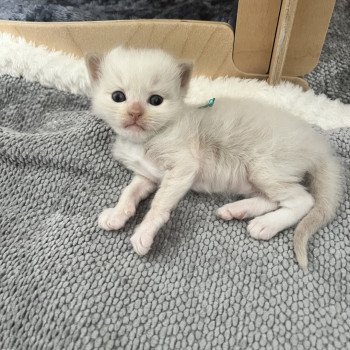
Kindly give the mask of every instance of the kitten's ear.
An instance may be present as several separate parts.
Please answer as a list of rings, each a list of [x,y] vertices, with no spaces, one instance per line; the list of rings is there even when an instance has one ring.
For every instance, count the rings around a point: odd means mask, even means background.
[[[180,74],[181,84],[181,88],[187,90],[191,78],[193,67],[193,63],[191,62],[186,62],[180,62],[179,64]]]
[[[97,54],[87,54],[85,57],[85,62],[88,70],[91,83],[95,83],[99,80],[100,76],[100,68],[102,60],[102,56]]]

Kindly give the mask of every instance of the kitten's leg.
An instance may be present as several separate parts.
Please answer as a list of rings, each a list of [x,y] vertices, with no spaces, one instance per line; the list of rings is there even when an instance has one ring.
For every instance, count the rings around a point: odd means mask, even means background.
[[[226,220],[238,219],[240,220],[248,218],[257,216],[277,209],[278,206],[276,202],[273,202],[263,197],[254,197],[246,199],[241,200],[231,203],[229,203],[221,207],[217,210],[217,214],[221,219]]]
[[[144,177],[139,175],[135,175],[130,184],[123,190],[116,207],[112,208],[108,208],[103,211],[100,215],[98,219],[98,223],[100,227],[106,230],[117,230],[123,227],[128,220],[135,214],[136,208],[140,201],[148,197],[156,188],[156,184]]]
[[[159,229],[169,220],[171,211],[178,203],[187,192],[188,192],[192,185],[195,177],[195,173],[187,170],[185,173],[177,171],[176,172],[172,171],[165,175],[157,192],[153,200],[149,211],[140,225],[136,228],[135,232],[131,238],[131,242],[136,253],[140,255],[144,255],[148,252]]]
[[[310,211],[314,204],[314,198],[300,185],[290,185],[281,195],[281,199],[279,202],[279,209],[251,220],[248,226],[248,231],[253,238],[267,240],[271,238],[281,231],[295,224]],[[274,194],[275,199],[279,195]]]

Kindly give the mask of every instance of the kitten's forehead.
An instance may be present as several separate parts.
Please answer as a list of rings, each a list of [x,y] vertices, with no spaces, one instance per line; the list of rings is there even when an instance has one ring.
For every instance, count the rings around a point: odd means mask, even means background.
[[[122,83],[135,86],[135,85],[148,87],[151,86],[167,85],[172,82],[177,84],[179,77],[179,70],[178,63],[175,58],[160,50],[140,49],[127,49],[119,47],[110,52],[105,58],[103,70],[105,75],[112,75]]]

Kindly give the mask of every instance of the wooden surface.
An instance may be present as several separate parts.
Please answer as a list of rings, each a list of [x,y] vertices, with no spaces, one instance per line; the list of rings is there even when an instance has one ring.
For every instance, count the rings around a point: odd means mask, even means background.
[[[284,75],[303,76],[312,71],[319,61],[319,59],[335,4],[335,0],[299,0],[290,40],[283,72]]]
[[[233,51],[234,35],[231,27],[227,24],[215,22],[168,20],[131,20],[126,21],[76,22],[53,22],[49,23],[31,22],[0,21],[0,32],[6,32],[21,37],[38,45],[43,45],[53,50],[58,50],[81,57],[87,53],[103,53],[118,45],[123,45],[136,47],[161,48],[180,58],[188,59],[194,61],[195,66],[194,75],[203,75],[214,78],[221,76],[233,76],[245,78],[267,79],[267,75],[242,72],[233,64]],[[307,89],[308,85],[304,80],[298,77],[284,77],[284,79],[291,81]]]
[[[268,81],[269,84],[274,85],[278,84],[281,80],[283,70],[287,52],[288,48],[289,41],[291,36],[292,30],[297,8],[298,0],[283,0],[282,5],[279,16],[278,25],[274,43],[272,56],[270,65]]]
[[[235,39],[234,56],[234,62],[237,68],[245,72],[266,73],[272,54],[272,48],[278,25],[278,15],[281,7],[282,1],[272,0],[241,0],[238,4],[238,13]],[[333,10],[335,2],[335,0],[299,0],[298,4],[293,28],[292,30],[283,71],[283,75],[294,76],[303,76],[312,71],[318,62]]]
[[[233,58],[236,67],[241,70],[248,73],[255,73],[264,74],[268,73],[275,36],[281,4],[281,0],[244,0],[239,2],[236,25],[235,32],[235,38]]]
[[[195,64],[195,73],[215,77],[225,75],[241,75],[232,63],[232,49],[234,38],[233,32],[230,26],[223,23],[192,21],[160,20],[131,20],[126,21],[77,22],[59,23],[8,22],[0,22],[0,31],[6,31],[22,37],[35,43],[44,45],[54,50],[59,50],[81,56],[91,52],[105,52],[118,45],[123,45],[144,48],[161,48],[178,57],[193,60]]]

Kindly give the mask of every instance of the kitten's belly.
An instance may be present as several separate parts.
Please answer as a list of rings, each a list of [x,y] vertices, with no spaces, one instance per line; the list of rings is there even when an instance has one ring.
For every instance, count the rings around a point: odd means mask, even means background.
[[[248,195],[254,192],[253,188],[249,183],[245,182],[240,182],[232,183],[232,180],[229,184],[217,183],[213,184],[208,182],[198,181],[193,184],[192,189],[193,190],[197,192],[219,193],[238,194],[244,195]]]
[[[250,194],[254,191],[253,186],[249,183],[245,169],[241,164],[233,162],[229,167],[208,161],[203,164],[196,177],[191,189],[198,192],[219,193],[239,194],[246,195]],[[117,140],[113,149],[113,154],[116,159],[120,161],[130,170],[151,180],[156,183],[160,183],[164,175],[164,171],[158,167],[155,163],[145,157],[145,153],[143,145],[134,143],[124,140]]]
[[[198,175],[192,187],[193,190],[197,192],[222,193],[237,194],[248,195],[254,192],[254,187],[250,184],[244,171],[238,167],[233,167],[229,170],[225,169],[220,169],[220,166],[209,169],[202,169]]]

